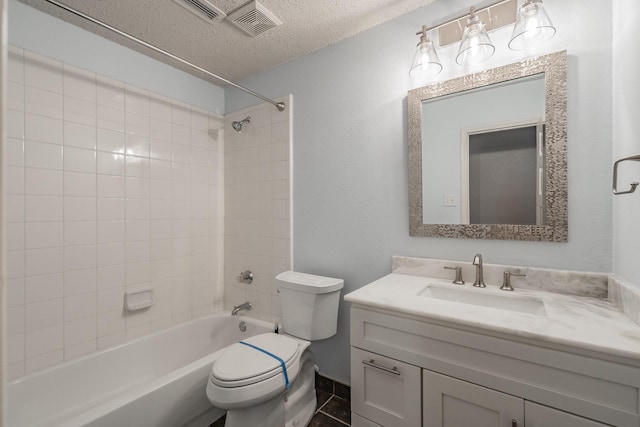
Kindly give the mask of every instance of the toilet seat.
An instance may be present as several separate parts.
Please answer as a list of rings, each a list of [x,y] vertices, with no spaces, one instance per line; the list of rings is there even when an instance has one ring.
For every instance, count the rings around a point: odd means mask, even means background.
[[[249,407],[266,401],[286,390],[286,382],[280,362],[273,358],[257,350],[239,343],[233,343],[214,361],[207,387],[207,395],[212,404],[222,409],[232,409],[242,407]],[[290,383],[295,381],[300,371],[300,364],[301,356],[308,347],[309,343],[290,337],[273,333],[267,333],[248,338],[244,341],[273,353],[284,360]]]
[[[281,363],[276,359],[251,347],[238,343],[234,343],[228,347],[220,357],[214,361],[211,376],[211,381],[221,387],[239,387],[256,383],[283,373]],[[265,350],[277,356],[285,362],[286,370],[290,369],[300,353],[300,347],[299,342],[289,337],[273,333],[266,333],[247,338],[244,342]]]

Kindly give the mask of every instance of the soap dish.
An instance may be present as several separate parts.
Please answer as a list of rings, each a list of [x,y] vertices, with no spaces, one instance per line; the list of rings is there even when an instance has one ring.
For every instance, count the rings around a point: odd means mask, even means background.
[[[147,288],[134,291],[129,291],[125,292],[124,307],[126,311],[135,311],[147,308],[152,306],[156,303],[153,297],[153,290],[150,288]]]

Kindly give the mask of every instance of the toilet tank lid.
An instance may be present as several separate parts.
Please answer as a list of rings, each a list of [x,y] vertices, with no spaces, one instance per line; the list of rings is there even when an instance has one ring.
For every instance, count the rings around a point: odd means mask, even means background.
[[[340,279],[290,271],[280,273],[275,277],[280,287],[299,291],[318,294],[333,292],[342,289],[344,285],[344,281]]]

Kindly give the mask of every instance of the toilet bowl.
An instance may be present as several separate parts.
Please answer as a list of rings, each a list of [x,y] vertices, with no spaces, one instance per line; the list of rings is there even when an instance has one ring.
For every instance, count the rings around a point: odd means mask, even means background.
[[[274,333],[268,333],[255,336],[229,346],[214,360],[206,391],[208,398],[214,406],[227,410],[226,427],[305,427],[315,412],[317,403],[315,391],[315,362],[309,349],[310,341],[327,338],[336,333],[339,294],[343,284],[343,280],[285,271],[276,277],[282,299],[283,323],[285,332],[294,331],[296,336]]]

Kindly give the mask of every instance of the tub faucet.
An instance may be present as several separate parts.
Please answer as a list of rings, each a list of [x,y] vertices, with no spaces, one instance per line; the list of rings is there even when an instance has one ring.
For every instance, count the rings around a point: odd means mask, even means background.
[[[233,316],[237,315],[239,311],[244,310],[251,310],[251,303],[247,301],[247,302],[244,303],[234,307],[231,313],[232,317]]]
[[[483,275],[483,269],[482,254],[476,254],[473,259],[472,263],[476,268],[476,276],[473,285],[475,287],[485,288],[486,286],[484,282]]]

